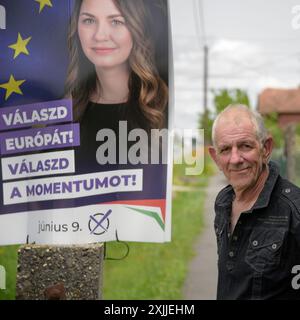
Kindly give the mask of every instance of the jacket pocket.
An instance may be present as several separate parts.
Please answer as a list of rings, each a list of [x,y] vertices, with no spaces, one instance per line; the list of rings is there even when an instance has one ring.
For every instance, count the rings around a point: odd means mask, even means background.
[[[249,243],[246,254],[245,261],[256,271],[260,273],[270,271],[275,268],[279,265],[285,235],[285,231],[281,229],[269,229],[257,228],[259,229],[254,229],[250,236]]]

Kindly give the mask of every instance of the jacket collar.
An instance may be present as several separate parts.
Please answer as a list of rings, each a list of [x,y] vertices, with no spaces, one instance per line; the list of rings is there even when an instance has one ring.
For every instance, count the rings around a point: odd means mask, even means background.
[[[250,211],[268,206],[272,192],[274,188],[279,175],[279,170],[277,164],[272,161],[270,161],[268,165],[269,167],[269,174],[264,186],[264,187],[259,196],[257,200],[253,206]],[[234,196],[234,191],[231,185],[229,185],[223,189],[222,194],[218,198],[216,202],[216,206],[223,207],[227,207],[232,205],[232,203]]]

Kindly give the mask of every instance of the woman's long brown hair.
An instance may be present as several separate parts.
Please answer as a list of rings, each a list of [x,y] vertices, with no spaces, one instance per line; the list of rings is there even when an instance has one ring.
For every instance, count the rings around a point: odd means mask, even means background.
[[[134,122],[148,129],[157,128],[161,128],[165,125],[164,113],[168,100],[168,89],[166,84],[161,78],[155,65],[154,47],[149,28],[149,12],[144,4],[144,0],[113,0],[116,6],[125,18],[126,24],[133,38],[133,47],[129,59],[129,63],[131,70],[128,86],[129,86],[129,93],[128,106],[130,106],[128,115],[135,117]],[[68,41],[70,54],[70,60],[65,88],[66,96],[73,97],[74,113],[75,119],[80,120],[84,113],[90,98],[97,88],[97,78],[94,65],[86,58],[82,50],[77,31],[77,26],[81,5],[83,0],[76,0],[72,16]]]

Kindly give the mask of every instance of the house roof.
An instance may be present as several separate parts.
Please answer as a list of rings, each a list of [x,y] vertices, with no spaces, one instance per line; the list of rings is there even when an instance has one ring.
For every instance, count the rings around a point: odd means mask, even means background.
[[[289,114],[293,114],[300,113],[300,88],[296,89],[276,89],[268,88],[263,91],[259,96],[258,107],[258,111],[262,114],[267,114],[273,112]]]

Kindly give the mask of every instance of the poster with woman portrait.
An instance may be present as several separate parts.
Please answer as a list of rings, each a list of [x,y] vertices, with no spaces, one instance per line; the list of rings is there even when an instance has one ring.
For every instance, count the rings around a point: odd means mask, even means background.
[[[0,245],[31,242],[53,244],[68,244],[102,242],[115,240],[153,242],[163,242],[171,240],[171,176],[172,172],[171,141],[171,105],[169,95],[170,36],[167,0],[45,0],[21,2],[16,0],[4,0],[1,6],[5,15],[5,25],[0,31],[0,141],[1,163],[0,222]]]

